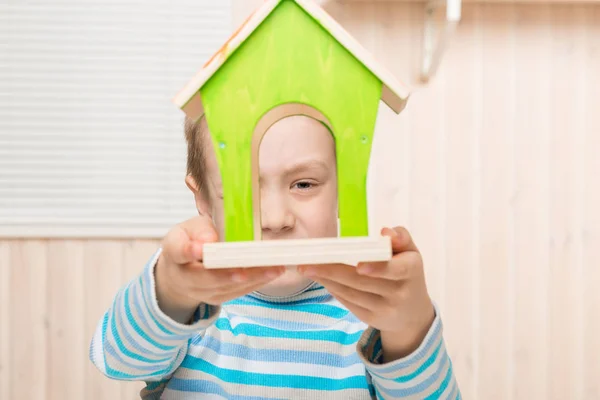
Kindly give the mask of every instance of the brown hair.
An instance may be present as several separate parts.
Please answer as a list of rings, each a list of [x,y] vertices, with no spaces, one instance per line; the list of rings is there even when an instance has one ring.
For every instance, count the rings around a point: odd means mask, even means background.
[[[206,133],[208,128],[205,117],[203,116],[196,122],[187,117],[185,118],[184,125],[185,138],[187,143],[187,174],[192,176],[197,186],[200,193],[205,193],[206,174],[204,142]]]

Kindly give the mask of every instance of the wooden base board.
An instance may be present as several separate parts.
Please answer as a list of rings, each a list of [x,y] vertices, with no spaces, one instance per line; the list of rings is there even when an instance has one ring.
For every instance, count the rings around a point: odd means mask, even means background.
[[[377,262],[390,260],[392,256],[391,238],[385,236],[380,237],[325,238],[315,239],[303,239],[275,240],[244,242],[226,242],[208,243],[204,245],[203,254],[203,262],[205,267],[209,269],[218,269],[244,267],[303,265],[314,265],[340,263],[356,266],[360,262]]]

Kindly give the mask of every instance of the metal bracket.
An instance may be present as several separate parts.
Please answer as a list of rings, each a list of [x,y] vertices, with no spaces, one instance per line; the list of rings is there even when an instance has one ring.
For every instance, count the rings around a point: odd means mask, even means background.
[[[441,6],[444,2],[443,0],[429,0],[426,5],[424,27],[423,52],[423,60],[421,72],[421,78],[423,82],[428,82],[435,74],[439,66],[443,54],[461,18],[461,9],[462,7],[461,0],[445,0],[446,6],[446,16],[443,25],[439,31],[436,26],[435,15],[436,9]]]

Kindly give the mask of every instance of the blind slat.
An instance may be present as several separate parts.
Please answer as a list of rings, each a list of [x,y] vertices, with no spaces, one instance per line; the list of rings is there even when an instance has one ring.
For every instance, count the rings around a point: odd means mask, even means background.
[[[229,36],[231,29],[231,3],[223,0],[140,1],[136,0],[102,1],[62,0],[56,3],[14,2],[0,5],[0,236],[70,236],[149,237],[162,235],[173,225],[196,214],[193,197],[185,185],[186,153],[183,131],[183,113],[170,102],[172,98]]]

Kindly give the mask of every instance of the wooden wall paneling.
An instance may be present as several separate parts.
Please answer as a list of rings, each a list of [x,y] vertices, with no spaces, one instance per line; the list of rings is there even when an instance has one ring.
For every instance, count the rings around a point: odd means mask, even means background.
[[[44,240],[12,241],[10,261],[11,266],[10,283],[10,299],[11,309],[9,346],[10,350],[9,376],[11,391],[9,399],[46,399],[47,379],[47,334],[49,323],[46,314],[47,284],[47,247]]]
[[[373,234],[378,234],[382,226],[404,226],[409,223],[410,205],[409,187],[411,166],[410,135],[411,112],[404,112],[398,116],[381,103],[376,129],[376,134],[373,145],[370,169],[370,217]],[[373,8],[370,41],[373,45],[373,53],[378,60],[389,68],[391,72],[404,82],[408,82],[409,78],[405,73],[411,70],[412,63],[411,50],[413,46],[413,29],[410,10],[413,5],[407,4],[402,6],[382,3],[376,3]],[[394,41],[394,51],[389,51],[389,47],[383,37]],[[410,100],[407,108],[411,108]]]
[[[48,345],[47,374],[47,399],[73,400],[86,398],[85,387],[85,372],[88,361],[89,340],[85,335],[85,294],[87,290],[84,278],[84,246],[82,240],[52,240],[47,243],[47,265],[49,266],[47,274],[47,313],[48,329],[46,333]]]
[[[84,259],[82,267],[84,271],[84,278],[86,290],[85,297],[85,312],[86,316],[85,327],[85,336],[88,347],[99,322],[112,303],[113,299],[119,288],[125,284],[123,277],[123,241],[86,241],[84,247]],[[85,381],[86,399],[94,400],[111,399],[121,399],[121,387],[124,383],[110,379],[101,374],[91,362],[86,362]]]
[[[392,115],[393,123],[388,122],[386,116],[393,113],[386,109],[380,120],[380,131],[387,133],[381,136],[385,156],[380,156],[381,152],[374,154],[383,170],[387,172],[385,181],[380,183],[384,201],[382,205],[392,218],[390,222],[395,225],[407,226],[410,222],[411,208],[411,174],[414,158],[411,151],[414,118],[411,112],[404,112],[400,116]],[[415,72],[416,59],[419,55],[415,53],[414,43],[419,42],[420,32],[415,25],[413,18],[415,5],[410,4],[405,7],[381,7],[382,13],[388,16],[386,22],[377,40],[382,50],[381,59],[399,79],[409,85],[416,76]],[[395,44],[392,52],[381,37],[391,38]],[[407,109],[412,110],[410,100]]]
[[[122,243],[124,247],[123,264],[123,272],[124,282],[128,282],[133,279],[139,277],[146,265],[159,249],[161,244],[159,240],[130,240]]]
[[[10,288],[11,274],[10,252],[11,248],[9,241],[0,241],[0,399],[9,399],[11,391],[10,354],[11,356],[10,345],[10,323],[12,311],[11,306],[11,292]]]
[[[446,199],[446,177],[445,173],[446,155],[444,147],[447,139],[446,114],[444,97],[446,70],[442,69],[426,89],[415,91],[412,96],[410,150],[411,155],[410,170],[410,213],[408,227],[424,257],[428,286],[432,296],[443,306],[441,302],[445,294],[444,282],[445,278],[446,256],[445,236],[447,223],[446,209],[442,206]],[[416,21],[423,18],[423,10],[419,7],[410,7],[411,18]]]
[[[581,231],[583,212],[583,161],[585,126],[585,87],[587,83],[581,67],[585,62],[585,29],[582,10],[572,7],[554,7],[550,23],[552,27],[552,61],[550,65],[553,75],[551,86],[552,94],[550,114],[551,123],[550,156],[551,161],[549,170],[550,182],[550,285],[549,302],[550,306],[549,325],[549,375],[553,377],[550,381],[549,392],[552,399],[582,399],[583,357],[582,337],[583,329],[583,300],[581,295],[583,291]]]
[[[584,76],[585,86],[585,131],[583,159],[583,172],[585,183],[583,198],[583,212],[582,261],[584,282],[583,291],[583,339],[583,353],[584,369],[583,385],[584,391],[582,396],[586,399],[600,399],[600,382],[598,378],[600,371],[600,286],[600,254],[598,250],[600,244],[600,162],[600,117],[597,112],[600,95],[600,31],[600,7],[589,7],[584,10],[586,43],[584,64],[579,72]]]
[[[514,72],[513,93],[514,121],[513,125],[514,165],[506,167],[514,188],[510,204],[512,211],[512,249],[510,254],[513,273],[514,297],[510,303],[514,320],[511,325],[511,365],[509,369],[511,383],[511,398],[522,399],[548,399],[546,367],[548,360],[548,345],[546,324],[548,313],[548,291],[549,261],[548,256],[549,228],[548,222],[549,208],[549,183],[548,170],[549,166],[550,86],[551,82],[550,67],[551,7],[545,6],[515,6],[514,62],[511,67]]]
[[[447,61],[441,68],[443,81],[444,121],[446,132],[445,144],[446,160],[444,167],[446,185],[446,201],[440,205],[445,208],[446,220],[444,238],[447,257],[445,288],[444,306],[442,313],[448,347],[463,398],[475,399],[476,337],[476,314],[477,278],[481,274],[474,250],[478,247],[477,222],[479,217],[478,202],[479,184],[478,180],[479,128],[482,97],[481,84],[481,59],[479,51],[481,32],[479,21],[479,8],[466,8],[463,21],[455,33],[455,44],[446,54]]]
[[[513,223],[509,206],[513,191],[510,172],[514,165],[513,145],[514,139],[514,73],[515,22],[513,6],[486,5],[482,7],[482,24],[486,24],[483,31],[480,51],[482,55],[482,114],[479,144],[480,187],[478,232],[479,238],[478,260],[479,276],[478,332],[477,389],[474,399],[504,400],[510,398],[511,338],[511,299],[514,294],[511,279],[515,273],[511,265],[512,237]]]

